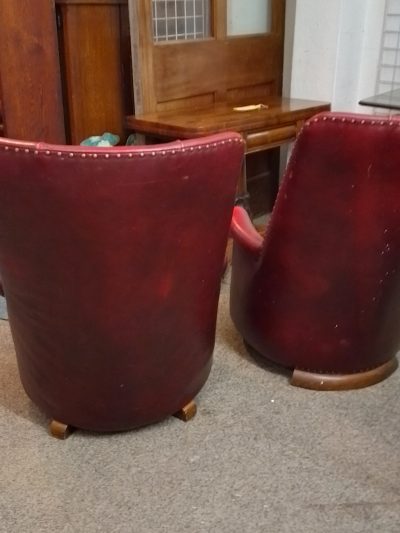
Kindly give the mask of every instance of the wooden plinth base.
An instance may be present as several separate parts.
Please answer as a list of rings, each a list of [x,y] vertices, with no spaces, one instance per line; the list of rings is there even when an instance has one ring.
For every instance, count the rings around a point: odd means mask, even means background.
[[[185,406],[173,415],[175,417],[186,422],[190,420],[195,416],[197,411],[197,407],[194,401],[191,401]]]
[[[396,370],[398,363],[397,358],[394,358],[381,365],[369,371],[352,374],[342,375],[312,373],[295,369],[290,381],[291,385],[314,390],[346,390],[362,388],[375,384],[385,379]]]

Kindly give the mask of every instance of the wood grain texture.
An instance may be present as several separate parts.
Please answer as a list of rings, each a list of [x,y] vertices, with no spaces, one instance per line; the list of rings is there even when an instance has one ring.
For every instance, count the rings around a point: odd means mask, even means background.
[[[135,108],[135,113],[144,113],[154,110],[156,106],[156,98],[154,86],[153,53],[154,46],[153,42],[151,1],[146,0],[129,0],[129,7],[131,34],[133,81],[133,85]]]
[[[1,83],[0,92],[2,94],[4,127],[6,136],[18,139],[64,143],[65,137],[58,49],[54,1],[50,0],[20,0],[16,1],[0,0],[0,59]]]
[[[213,92],[221,93],[224,88],[224,100],[228,100],[228,91],[239,88],[250,97],[253,95],[253,87],[265,84],[271,84],[271,93],[276,95],[280,94],[282,61],[281,43],[278,37],[272,35],[221,40],[210,40],[172,43],[154,46],[154,83],[157,103],[169,101],[176,101],[175,107],[179,108],[179,99],[186,99],[191,96]]]
[[[124,92],[123,73],[121,54],[121,25],[120,6],[115,3],[102,3],[88,4],[64,3],[60,6],[62,22],[62,49],[64,68],[65,98],[69,119],[70,141],[76,145],[88,136],[101,134],[108,131],[124,136],[123,121],[127,98]]]
[[[335,374],[321,374],[295,369],[290,380],[290,385],[313,390],[324,390],[328,391],[341,390],[349,390],[362,388],[373,385],[382,381],[391,375],[398,368],[398,361],[395,357],[375,368],[364,372],[341,375]]]
[[[291,99],[274,96],[263,99],[261,103],[265,104],[267,108],[255,111],[245,112],[235,111],[230,103],[215,104],[206,108],[170,111],[163,113],[151,113],[127,117],[127,126],[131,129],[144,133],[168,136],[172,138],[185,138],[198,137],[212,133],[233,130],[246,135],[268,131],[285,126],[293,126],[284,132],[292,139],[293,127],[305,120],[322,111],[329,110],[329,103],[307,100]],[[283,143],[282,128],[278,132],[278,137]],[[274,135],[274,141],[278,139]]]

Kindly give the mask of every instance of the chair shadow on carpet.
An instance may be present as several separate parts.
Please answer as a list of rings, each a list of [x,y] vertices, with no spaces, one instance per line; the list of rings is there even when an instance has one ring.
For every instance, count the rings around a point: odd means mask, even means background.
[[[273,362],[268,360],[260,355],[257,351],[247,344],[236,329],[230,317],[227,318],[230,327],[219,328],[218,333],[220,337],[232,353],[233,356],[237,356],[247,361],[253,365],[259,368],[277,375],[290,379],[293,370],[278,365]],[[223,283],[229,283],[229,272],[228,277]]]
[[[3,347],[5,353],[0,353],[1,374],[0,385],[0,405],[8,411],[16,415],[36,424],[43,424],[46,418],[27,396],[24,390],[20,380],[13,344],[10,342]],[[0,320],[8,321],[8,313],[5,298],[0,297]]]
[[[263,369],[274,374],[290,379],[293,373],[293,369],[284,367],[277,364],[267,359],[261,355],[253,348],[243,340],[244,351],[246,359],[258,367]]]
[[[8,352],[0,354],[0,359],[2,371],[2,378],[0,381],[0,406],[19,417],[23,418],[35,424],[46,426],[46,417],[33,403],[26,394],[21,383],[15,357],[15,353],[11,354]]]
[[[6,301],[4,297],[0,296],[0,319],[3,320],[8,320],[8,315]]]
[[[292,375],[293,369],[283,367],[267,359],[259,354],[256,350],[246,343],[234,326],[232,320],[230,320],[234,334],[234,343],[231,335],[227,335],[225,331],[221,333],[227,345],[242,358],[248,361],[252,364],[274,374],[290,379]],[[272,212],[265,214],[253,221],[255,228],[260,235],[264,238],[269,224]],[[229,237],[226,253],[227,268],[223,279],[223,283],[230,284],[231,269],[233,249],[233,239]]]

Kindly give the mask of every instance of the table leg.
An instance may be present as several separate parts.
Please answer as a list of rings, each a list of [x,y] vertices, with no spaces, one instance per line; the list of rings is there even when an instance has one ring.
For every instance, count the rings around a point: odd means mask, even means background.
[[[246,159],[246,155],[243,160],[241,171],[238,181],[236,195],[235,204],[243,207],[248,213],[251,219],[250,200],[250,196],[247,189],[247,182]]]

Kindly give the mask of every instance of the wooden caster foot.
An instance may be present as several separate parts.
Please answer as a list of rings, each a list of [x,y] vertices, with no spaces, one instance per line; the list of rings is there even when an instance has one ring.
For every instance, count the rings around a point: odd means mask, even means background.
[[[295,369],[290,381],[291,385],[314,390],[347,390],[363,388],[377,383],[383,380],[392,374],[396,369],[398,365],[397,359],[393,358],[380,366],[371,370],[358,373],[343,375],[313,373]]]
[[[70,435],[73,430],[74,429],[70,426],[56,420],[52,420],[49,426],[50,434],[54,437],[59,439],[64,440]]]
[[[196,414],[197,410],[197,407],[194,401],[191,401],[181,409],[173,415],[177,418],[186,422],[193,418]]]

